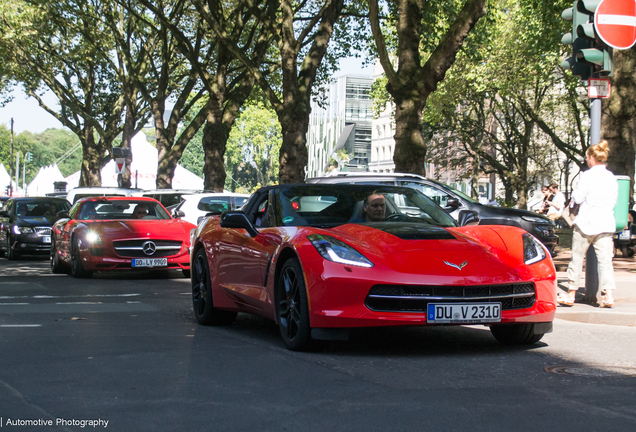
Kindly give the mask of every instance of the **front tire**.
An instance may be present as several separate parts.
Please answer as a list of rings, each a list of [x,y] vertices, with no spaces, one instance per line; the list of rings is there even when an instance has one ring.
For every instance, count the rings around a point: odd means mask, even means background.
[[[307,294],[302,269],[298,260],[293,258],[285,262],[282,268],[276,289],[276,311],[278,319],[280,333],[287,349],[294,351],[301,351],[308,350],[312,344],[310,323],[309,318]]]
[[[527,324],[492,325],[490,328],[492,334],[497,341],[505,345],[529,345],[538,342],[544,335],[543,333],[539,334],[534,334],[534,324],[531,323]]]
[[[64,273],[64,269],[61,262],[59,258],[58,252],[54,240],[51,246],[51,259],[50,263],[51,267],[51,270],[53,274],[60,274]]]
[[[196,320],[199,324],[219,326],[224,325],[231,325],[236,318],[237,312],[218,309],[214,307],[209,268],[207,257],[204,250],[200,249],[195,256],[192,278],[192,288],[193,308]]]
[[[77,238],[73,238],[72,242],[71,255],[71,276],[75,278],[89,278],[92,276],[92,272],[84,269],[81,260],[79,248],[79,243]]]

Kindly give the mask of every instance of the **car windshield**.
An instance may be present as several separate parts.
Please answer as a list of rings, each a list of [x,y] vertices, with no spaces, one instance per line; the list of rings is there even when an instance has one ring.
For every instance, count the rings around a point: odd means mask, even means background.
[[[161,205],[157,202],[136,200],[109,200],[107,198],[97,201],[85,201],[80,207],[77,219],[82,220],[120,220],[125,219],[162,220],[171,218]]]
[[[410,188],[374,185],[298,185],[279,189],[277,198],[274,202],[277,226],[308,226],[331,227],[348,223],[364,224],[372,222],[429,224],[444,227],[457,226],[454,220],[440,207],[420,192]],[[383,204],[384,208],[379,207],[380,213],[371,214],[374,203]]]
[[[35,199],[31,200],[17,200],[15,203],[15,213],[17,217],[43,217],[48,218],[56,216],[59,211],[68,211],[71,205],[67,202],[62,200],[40,199]]]

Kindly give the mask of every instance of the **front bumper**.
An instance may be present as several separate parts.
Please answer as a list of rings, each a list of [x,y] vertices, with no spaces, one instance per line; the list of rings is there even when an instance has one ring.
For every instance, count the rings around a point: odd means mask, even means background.
[[[40,236],[34,233],[30,233],[26,234],[11,235],[11,243],[10,247],[13,249],[14,253],[23,254],[49,254],[51,247],[51,235]]]
[[[167,266],[147,267],[132,267],[132,261],[136,258],[128,257],[123,257],[116,254],[111,244],[107,245],[91,245],[84,243],[80,243],[80,257],[84,269],[91,271],[131,270],[148,270],[152,271],[177,269],[186,270],[190,270],[190,260],[189,249],[187,245],[182,246],[178,253],[174,255],[166,257],[167,262]]]
[[[411,280],[400,275],[374,268],[366,269],[351,267],[346,271],[345,266],[340,266],[325,262],[325,271],[322,278],[315,280],[307,280],[310,308],[310,324],[312,328],[335,328],[407,325],[462,325],[460,324],[428,324],[426,311],[383,311],[371,310],[366,303],[372,287],[382,285],[422,286],[422,276]],[[512,284],[519,282],[533,283],[535,288],[535,296],[529,307],[502,310],[501,323],[544,323],[553,321],[556,311],[556,280],[550,260],[535,264],[541,268],[538,274],[544,274],[544,278],[530,277],[515,281],[499,279],[495,276],[483,285]],[[432,276],[425,282],[437,285],[444,285],[443,278]],[[476,286],[475,281],[466,280],[465,285]],[[462,282],[456,281],[457,286],[462,286]],[[468,296],[464,302],[472,302]]]

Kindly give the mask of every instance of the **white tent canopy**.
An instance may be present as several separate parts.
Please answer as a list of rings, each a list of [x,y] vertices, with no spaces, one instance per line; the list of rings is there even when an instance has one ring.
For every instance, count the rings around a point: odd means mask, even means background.
[[[156,189],[156,175],[158,163],[158,154],[157,149],[147,142],[146,136],[143,132],[139,132],[131,141],[132,160],[131,167],[131,179],[132,187],[136,187],[148,190]],[[175,189],[203,189],[203,179],[184,168],[179,165],[177,165],[171,186]],[[102,182],[102,186],[118,186],[117,182],[116,165],[115,161],[111,159],[101,172]],[[67,191],[79,185],[80,173],[79,171],[66,178],[67,184]]]
[[[15,192],[15,186],[15,182],[11,180],[10,176],[2,163],[0,163],[0,194],[4,194],[7,186],[12,185]]]
[[[54,182],[62,182],[66,180],[56,164],[55,164],[44,167],[41,167],[37,175],[29,184],[27,188],[27,194],[30,196],[45,196],[46,194],[54,192]]]

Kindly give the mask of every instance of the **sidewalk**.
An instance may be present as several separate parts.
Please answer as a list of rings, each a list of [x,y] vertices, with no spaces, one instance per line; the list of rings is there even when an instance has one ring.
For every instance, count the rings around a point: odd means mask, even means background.
[[[613,261],[616,289],[614,293],[615,305],[612,309],[600,308],[596,305],[585,304],[581,302],[585,292],[584,283],[585,271],[583,276],[574,306],[570,307],[560,305],[557,309],[556,318],[572,321],[597,324],[632,326],[636,325],[636,257],[624,258],[619,251]],[[571,250],[557,248],[557,254],[553,259],[557,272],[557,278],[559,289],[566,293],[567,289],[567,267],[571,257]]]

